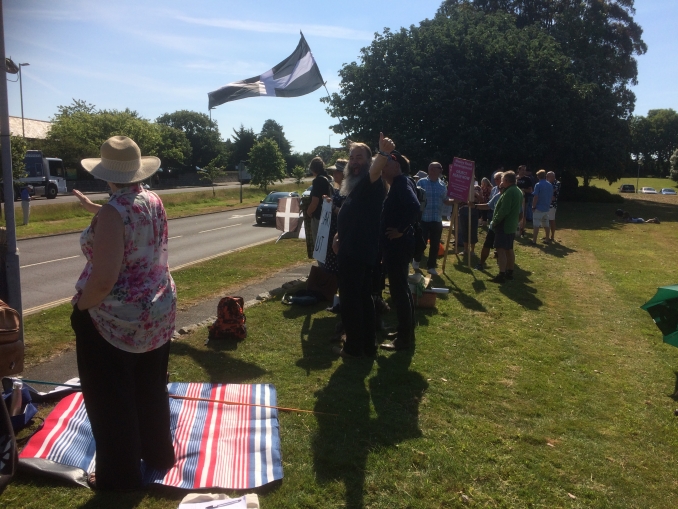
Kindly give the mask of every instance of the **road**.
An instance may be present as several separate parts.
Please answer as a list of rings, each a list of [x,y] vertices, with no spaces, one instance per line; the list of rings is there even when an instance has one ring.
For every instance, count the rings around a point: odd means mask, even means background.
[[[85,259],[80,250],[79,239],[80,234],[68,234],[50,237],[30,239],[18,241],[20,258],[23,314],[29,314],[69,298],[74,294],[74,286],[85,264]],[[169,234],[169,261],[171,270],[238,248],[277,238],[280,232],[271,226],[256,226],[255,221],[255,206],[247,209],[169,220],[168,224]]]

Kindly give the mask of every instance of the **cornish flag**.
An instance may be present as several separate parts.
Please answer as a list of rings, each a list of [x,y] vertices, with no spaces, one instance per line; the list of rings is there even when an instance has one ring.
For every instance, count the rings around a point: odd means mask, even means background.
[[[322,77],[308,45],[302,33],[301,38],[296,49],[289,57],[270,70],[260,75],[244,80],[230,83],[219,89],[208,94],[210,109],[227,102],[252,97],[266,96],[279,97],[296,97],[308,94],[316,90],[324,84]]]
[[[303,220],[300,209],[300,198],[296,197],[281,198],[278,202],[278,206],[276,214],[276,229],[283,231],[278,240],[293,238],[300,238],[300,229],[303,225]]]

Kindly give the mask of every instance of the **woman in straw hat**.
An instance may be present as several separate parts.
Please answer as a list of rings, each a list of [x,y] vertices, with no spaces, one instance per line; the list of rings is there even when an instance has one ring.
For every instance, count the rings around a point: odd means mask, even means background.
[[[77,361],[83,396],[96,444],[96,487],[103,489],[135,489],[142,485],[141,460],[151,469],[164,470],[171,468],[175,460],[170,427],[169,405],[166,382],[170,343],[174,330],[176,306],[176,289],[169,271],[167,221],[163,205],[157,194],[143,189],[140,183],[158,170],[161,161],[155,157],[143,157],[135,141],[123,136],[113,136],[100,147],[101,158],[85,159],[81,165],[95,177],[107,181],[113,193],[108,203],[102,206],[94,203],[77,191],[73,191],[84,207],[95,214],[89,227],[82,233],[80,241],[87,263],[76,285],[71,321],[76,337]]]

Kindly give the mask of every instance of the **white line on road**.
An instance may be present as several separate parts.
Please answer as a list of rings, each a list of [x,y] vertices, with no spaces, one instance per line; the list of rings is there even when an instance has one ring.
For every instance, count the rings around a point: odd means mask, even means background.
[[[31,264],[25,265],[20,267],[20,269],[49,263],[66,260],[80,257],[80,255],[74,255],[76,256],[72,256],[58,259]]]
[[[240,222],[239,224],[231,225],[217,228],[201,231],[198,232],[199,234],[223,229],[229,228],[242,225]]]
[[[171,273],[177,271],[192,265],[200,263],[223,256],[268,243],[272,242],[276,239],[268,239],[254,243],[227,251],[201,259],[186,263],[175,267],[171,269]],[[31,308],[23,310],[23,316],[27,316],[31,314],[63,304],[71,301],[72,297],[66,298],[51,302]]]
[[[177,238],[181,238],[182,236],[180,235],[178,236],[169,237],[168,240],[176,239]]]
[[[237,215],[232,216],[228,219],[234,219],[246,217],[253,216],[256,214],[252,213],[251,214]]]

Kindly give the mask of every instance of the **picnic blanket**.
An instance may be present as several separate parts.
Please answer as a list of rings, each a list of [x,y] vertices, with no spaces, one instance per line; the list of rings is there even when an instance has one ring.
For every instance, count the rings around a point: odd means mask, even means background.
[[[277,410],[258,406],[230,405],[182,400],[170,398],[171,428],[174,441],[176,460],[174,467],[166,472],[143,467],[144,484],[160,484],[185,489],[221,488],[238,490],[255,488],[283,478]],[[43,428],[32,437],[20,453],[19,464],[22,468],[69,480],[86,486],[87,474],[95,471],[95,444],[81,393],[75,393],[61,400],[46,419]],[[276,406],[276,390],[271,384],[248,385],[244,384],[172,383],[167,386],[171,395],[272,406]]]

